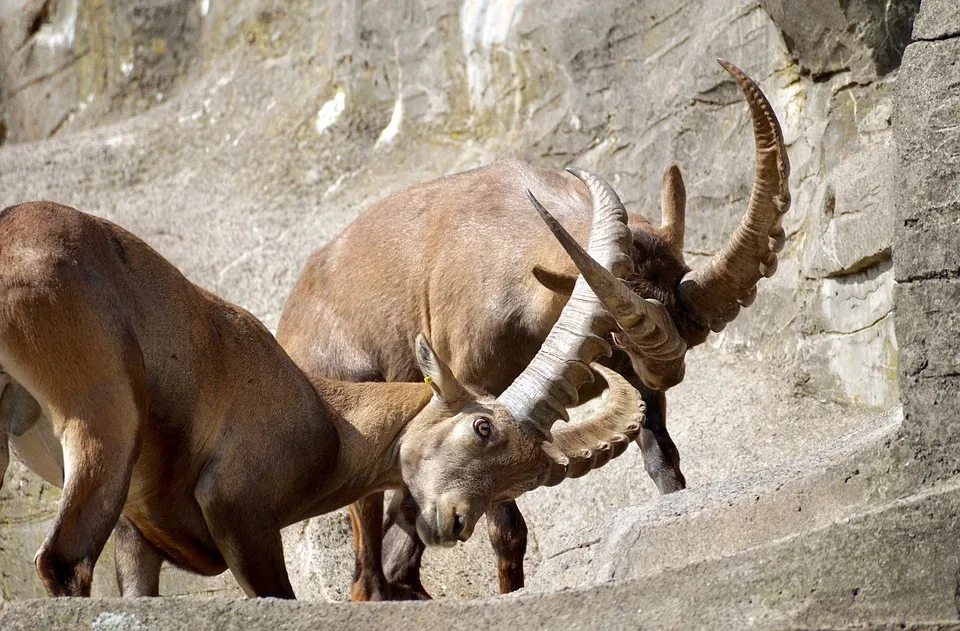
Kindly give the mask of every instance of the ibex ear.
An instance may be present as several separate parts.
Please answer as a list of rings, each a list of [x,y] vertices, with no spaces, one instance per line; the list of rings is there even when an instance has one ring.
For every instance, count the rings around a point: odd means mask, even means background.
[[[539,283],[551,291],[555,293],[568,296],[572,294],[578,276],[549,270],[538,264],[532,268],[532,273]]]
[[[418,334],[416,341],[416,351],[418,364],[424,376],[424,381],[432,387],[435,401],[446,406],[452,406],[472,398],[470,394],[458,381],[450,369],[437,355],[423,334]]]

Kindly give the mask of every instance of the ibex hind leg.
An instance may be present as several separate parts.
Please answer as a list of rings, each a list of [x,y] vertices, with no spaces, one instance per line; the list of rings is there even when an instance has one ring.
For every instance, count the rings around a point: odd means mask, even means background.
[[[136,397],[127,392],[109,403],[90,402],[63,415],[54,414],[54,424],[60,427],[67,475],[54,526],[38,552],[35,561],[38,573],[52,596],[89,596],[94,566],[121,513],[127,494],[136,450],[138,425],[145,412],[136,402]]]
[[[34,558],[38,574],[50,594],[56,596],[89,596],[94,566],[120,515],[127,496],[131,474],[137,451],[140,428],[146,417],[147,401],[142,354],[128,336],[111,334],[117,330],[97,319],[98,327],[86,327],[86,334],[70,325],[84,328],[84,313],[79,309],[69,325],[50,317],[49,329],[59,334],[38,339],[35,348],[20,348],[21,355],[33,359],[18,362],[22,375],[13,374],[19,383],[26,384],[41,396],[62,445],[65,474],[63,489],[53,527]],[[89,334],[99,329],[100,335]]]
[[[159,583],[163,557],[159,550],[147,540],[136,526],[128,517],[121,515],[114,530],[116,551],[115,555],[116,575],[120,595],[126,597],[152,597],[159,596]]]

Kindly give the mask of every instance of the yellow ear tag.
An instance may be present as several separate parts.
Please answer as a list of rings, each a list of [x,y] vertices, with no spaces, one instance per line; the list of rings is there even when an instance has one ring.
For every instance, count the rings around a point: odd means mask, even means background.
[[[430,384],[431,384],[433,380],[432,379],[430,376],[425,376],[424,379],[424,383],[429,385]]]

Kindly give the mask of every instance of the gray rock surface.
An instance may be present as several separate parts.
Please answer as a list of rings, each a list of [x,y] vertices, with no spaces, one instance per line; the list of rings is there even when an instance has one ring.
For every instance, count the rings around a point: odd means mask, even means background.
[[[65,629],[240,629],[267,625],[285,629],[378,627],[432,629],[521,628],[619,629],[654,628],[813,628],[863,626],[878,629],[957,629],[955,608],[957,520],[960,498],[955,483],[880,504],[858,516],[750,549],[742,553],[706,559],[640,579],[627,579],[584,589],[477,600],[374,604],[318,603],[285,603],[272,600],[176,599],[84,600],[74,599],[9,603],[0,610],[0,620],[6,629],[60,628]]]
[[[428,551],[425,583],[444,602],[379,606],[169,599],[156,602],[10,602],[43,594],[30,562],[49,522],[58,492],[13,466],[0,494],[0,626],[200,627],[355,625],[486,626],[503,623],[577,628],[837,625],[956,619],[956,577],[957,297],[957,121],[957,15],[949,1],[926,0],[915,25],[918,42],[907,49],[902,70],[893,70],[914,3],[850,2],[814,36],[804,36],[821,3],[602,0],[591,4],[525,0],[424,0],[402,3],[136,0],[109,23],[127,25],[96,54],[110,71],[93,97],[76,86],[30,96],[3,92],[9,143],[0,150],[0,205],[47,197],[107,216],[143,237],[198,283],[249,309],[272,328],[305,257],[381,196],[417,181],[512,155],[559,168],[576,163],[603,173],[629,205],[657,222],[660,173],[671,160],[680,163],[688,186],[687,259],[696,266],[723,244],[745,208],[752,176],[752,146],[747,109],[713,57],[728,58],[759,80],[780,117],[791,155],[793,207],[785,218],[788,240],[778,275],[762,284],[757,302],[724,332],[690,354],[687,380],[669,393],[671,431],[680,449],[690,490],[658,499],[635,449],[600,472],[520,498],[532,530],[526,594],[458,603],[454,598],[494,595],[493,556],[482,535],[453,550]],[[301,599],[344,600],[352,568],[349,528],[342,512],[294,525],[283,534],[291,575]],[[202,579],[164,570],[163,594],[240,594],[230,576]],[[101,1],[50,2],[49,29],[75,5],[78,34],[94,31]],[[48,122],[73,107],[75,119],[41,142],[52,130],[13,123],[27,111]],[[96,593],[115,594],[109,553],[97,565]],[[131,49],[141,51],[129,78],[115,74]],[[15,51],[0,46],[3,69],[21,63]],[[890,40],[876,37],[884,23],[893,28]],[[76,54],[76,41],[56,54]]]
[[[899,163],[896,239],[897,315],[897,335],[904,343],[899,364],[903,389],[902,395],[912,458],[924,466],[912,469],[923,482],[957,475],[957,444],[960,437],[960,353],[957,342],[960,331],[960,259],[957,254],[960,243],[960,135],[960,93],[956,90],[960,79],[960,14],[955,4],[933,1],[926,2],[916,28],[917,41],[908,48],[897,90],[895,121]]]
[[[937,40],[953,38],[960,34],[960,5],[950,0],[924,0],[924,10],[916,19],[912,38],[917,41],[930,40]]]
[[[852,72],[856,79],[870,78],[888,73],[899,66],[903,51],[910,42],[911,28],[920,5],[920,0],[855,0],[813,3],[784,0],[761,0],[761,4],[783,33],[785,43],[802,68],[818,79],[839,72]]]
[[[199,38],[199,19],[197,3],[153,0],[92,1],[82,0],[7,0],[0,4],[0,92],[2,96],[3,127],[0,137],[16,142],[46,138],[63,130],[88,127],[136,113],[164,100],[195,54]]]

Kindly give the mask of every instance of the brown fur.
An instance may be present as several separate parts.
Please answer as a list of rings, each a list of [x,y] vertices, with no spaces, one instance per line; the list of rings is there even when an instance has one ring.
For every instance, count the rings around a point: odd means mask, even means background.
[[[420,535],[442,545],[467,535],[493,497],[513,496],[535,486],[548,462],[538,440],[525,436],[522,425],[490,398],[440,396],[464,390],[432,349],[420,343],[421,365],[443,391],[435,394],[424,383],[346,383],[305,376],[260,323],[248,313],[193,285],[148,245],[111,223],[47,201],[7,208],[0,216],[0,375],[7,386],[0,393],[0,437],[5,447],[49,423],[62,444],[63,466],[53,461],[46,469],[51,477],[63,475],[64,488],[54,526],[36,556],[37,571],[52,595],[89,595],[93,567],[111,530],[117,527],[117,575],[124,595],[156,595],[160,563],[165,560],[200,574],[216,574],[229,567],[247,595],[293,597],[284,564],[280,528],[346,505],[387,488],[409,487],[429,515],[416,516]],[[469,429],[476,414],[490,416],[496,430],[496,449],[479,444]],[[24,422],[23,405],[11,401],[26,392],[41,412]],[[484,486],[463,487],[461,473],[484,480]],[[42,465],[49,454],[31,453]],[[452,526],[464,517],[464,529]]]
[[[380,379],[390,381],[417,381],[420,375],[408,350],[421,329],[462,381],[492,393],[501,392],[533,357],[567,299],[542,285],[531,271],[538,266],[556,276],[577,277],[578,271],[531,208],[524,191],[529,188],[580,242],[586,242],[593,209],[585,186],[577,178],[512,160],[416,185],[382,199],[355,220],[343,233],[311,256],[287,301],[278,330],[278,340],[306,371],[346,380]],[[644,218],[630,214],[636,272],[626,280],[665,304],[676,320],[688,317],[674,298],[675,285],[688,268]]]
[[[506,161],[412,186],[375,203],[337,237],[310,257],[284,307],[277,338],[298,364],[308,372],[349,380],[419,381],[420,374],[407,349],[421,330],[465,384],[499,395],[533,358],[570,295],[563,278],[576,279],[578,270],[530,206],[525,191],[529,189],[581,244],[588,240],[593,207],[585,185],[576,177],[514,161]],[[653,226],[639,215],[629,215],[635,271],[626,281],[641,296],[662,301],[691,346],[704,340],[705,330],[678,304],[674,289],[688,268]],[[498,559],[501,588],[508,592],[523,586],[522,557],[526,544],[526,527],[515,503],[496,509],[490,529]],[[660,489],[678,490],[684,485],[677,452],[666,431],[663,413],[645,431],[644,456]],[[407,548],[405,553],[386,549],[384,553],[404,568],[387,567],[384,573],[404,576],[400,591],[419,581],[416,559],[423,550],[411,545],[401,514],[388,519],[398,533],[386,535]],[[644,392],[648,407],[659,405],[661,397],[644,385],[627,360],[619,370]],[[379,576],[379,570],[357,568],[356,576]],[[370,519],[362,525],[378,533],[382,525]],[[673,450],[671,457],[661,452],[665,447]],[[376,536],[357,534],[362,540]]]

